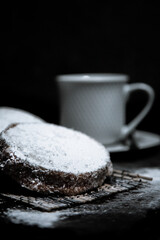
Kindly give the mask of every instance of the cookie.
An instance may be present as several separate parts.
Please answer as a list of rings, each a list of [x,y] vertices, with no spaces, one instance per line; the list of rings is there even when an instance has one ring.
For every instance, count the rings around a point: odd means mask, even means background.
[[[102,185],[107,176],[111,176],[113,169],[109,153],[103,145],[86,135],[80,132],[60,126],[48,123],[20,123],[12,125],[1,133],[0,138],[0,167],[5,173],[9,175],[22,186],[33,191],[45,193],[57,193],[67,195],[76,195],[90,190]]]

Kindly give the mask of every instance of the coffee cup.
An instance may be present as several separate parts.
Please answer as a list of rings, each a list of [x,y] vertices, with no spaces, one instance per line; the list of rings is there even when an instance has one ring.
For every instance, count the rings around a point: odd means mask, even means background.
[[[60,125],[80,131],[94,138],[104,144],[111,144],[125,139],[132,133],[147,114],[151,108],[154,100],[154,92],[150,85],[143,83],[134,83],[128,84],[129,76],[124,74],[99,74],[94,73],[90,74],[74,74],[58,75],[56,79],[58,86],[60,98]],[[148,97],[147,103],[138,115],[128,124],[126,124],[126,103],[130,94],[139,90],[147,93]]]

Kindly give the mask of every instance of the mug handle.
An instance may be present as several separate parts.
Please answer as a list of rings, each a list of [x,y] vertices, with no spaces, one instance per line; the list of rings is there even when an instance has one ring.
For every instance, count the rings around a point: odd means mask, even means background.
[[[127,138],[135,129],[138,125],[143,119],[147,114],[151,108],[153,104],[155,93],[154,95],[154,90],[148,85],[144,83],[134,83],[130,84],[126,84],[124,87],[124,93],[126,101],[131,93],[132,92],[140,90],[146,92],[148,96],[148,100],[145,106],[139,114],[128,124],[122,127],[121,133],[120,140],[123,140]]]

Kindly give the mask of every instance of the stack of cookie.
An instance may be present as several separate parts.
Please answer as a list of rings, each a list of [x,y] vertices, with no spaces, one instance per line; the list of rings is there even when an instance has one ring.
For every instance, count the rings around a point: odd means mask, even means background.
[[[102,185],[107,176],[112,174],[113,169],[109,154],[105,147],[90,137],[80,132],[53,124],[47,123],[38,117],[18,109],[5,108],[1,108],[0,111],[0,169],[6,174],[10,176],[23,187],[37,192],[46,193],[55,193],[67,195],[76,195],[90,190]]]

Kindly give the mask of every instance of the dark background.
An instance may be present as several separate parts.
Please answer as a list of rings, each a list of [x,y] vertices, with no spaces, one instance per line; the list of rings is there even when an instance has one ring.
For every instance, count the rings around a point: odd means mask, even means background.
[[[98,73],[102,72],[111,73],[127,73],[130,77],[130,82],[144,82],[152,86],[155,91],[155,100],[153,108],[140,125],[139,129],[160,133],[160,129],[159,125],[160,119],[159,111],[160,93],[160,7],[153,2],[149,4],[144,1],[134,1],[134,3],[122,4],[117,5],[114,1],[90,2],[76,1],[72,5],[62,2],[51,5],[38,4],[37,6],[33,6],[29,5],[23,6],[10,5],[1,7],[1,40],[0,55],[1,59],[0,82],[0,106],[6,105],[21,108],[29,111],[40,116],[50,122],[59,123],[59,102],[56,83],[55,82],[55,76],[59,74],[70,73],[86,73],[93,72]],[[146,96],[137,92],[127,106],[127,122],[144,106],[146,100]]]

